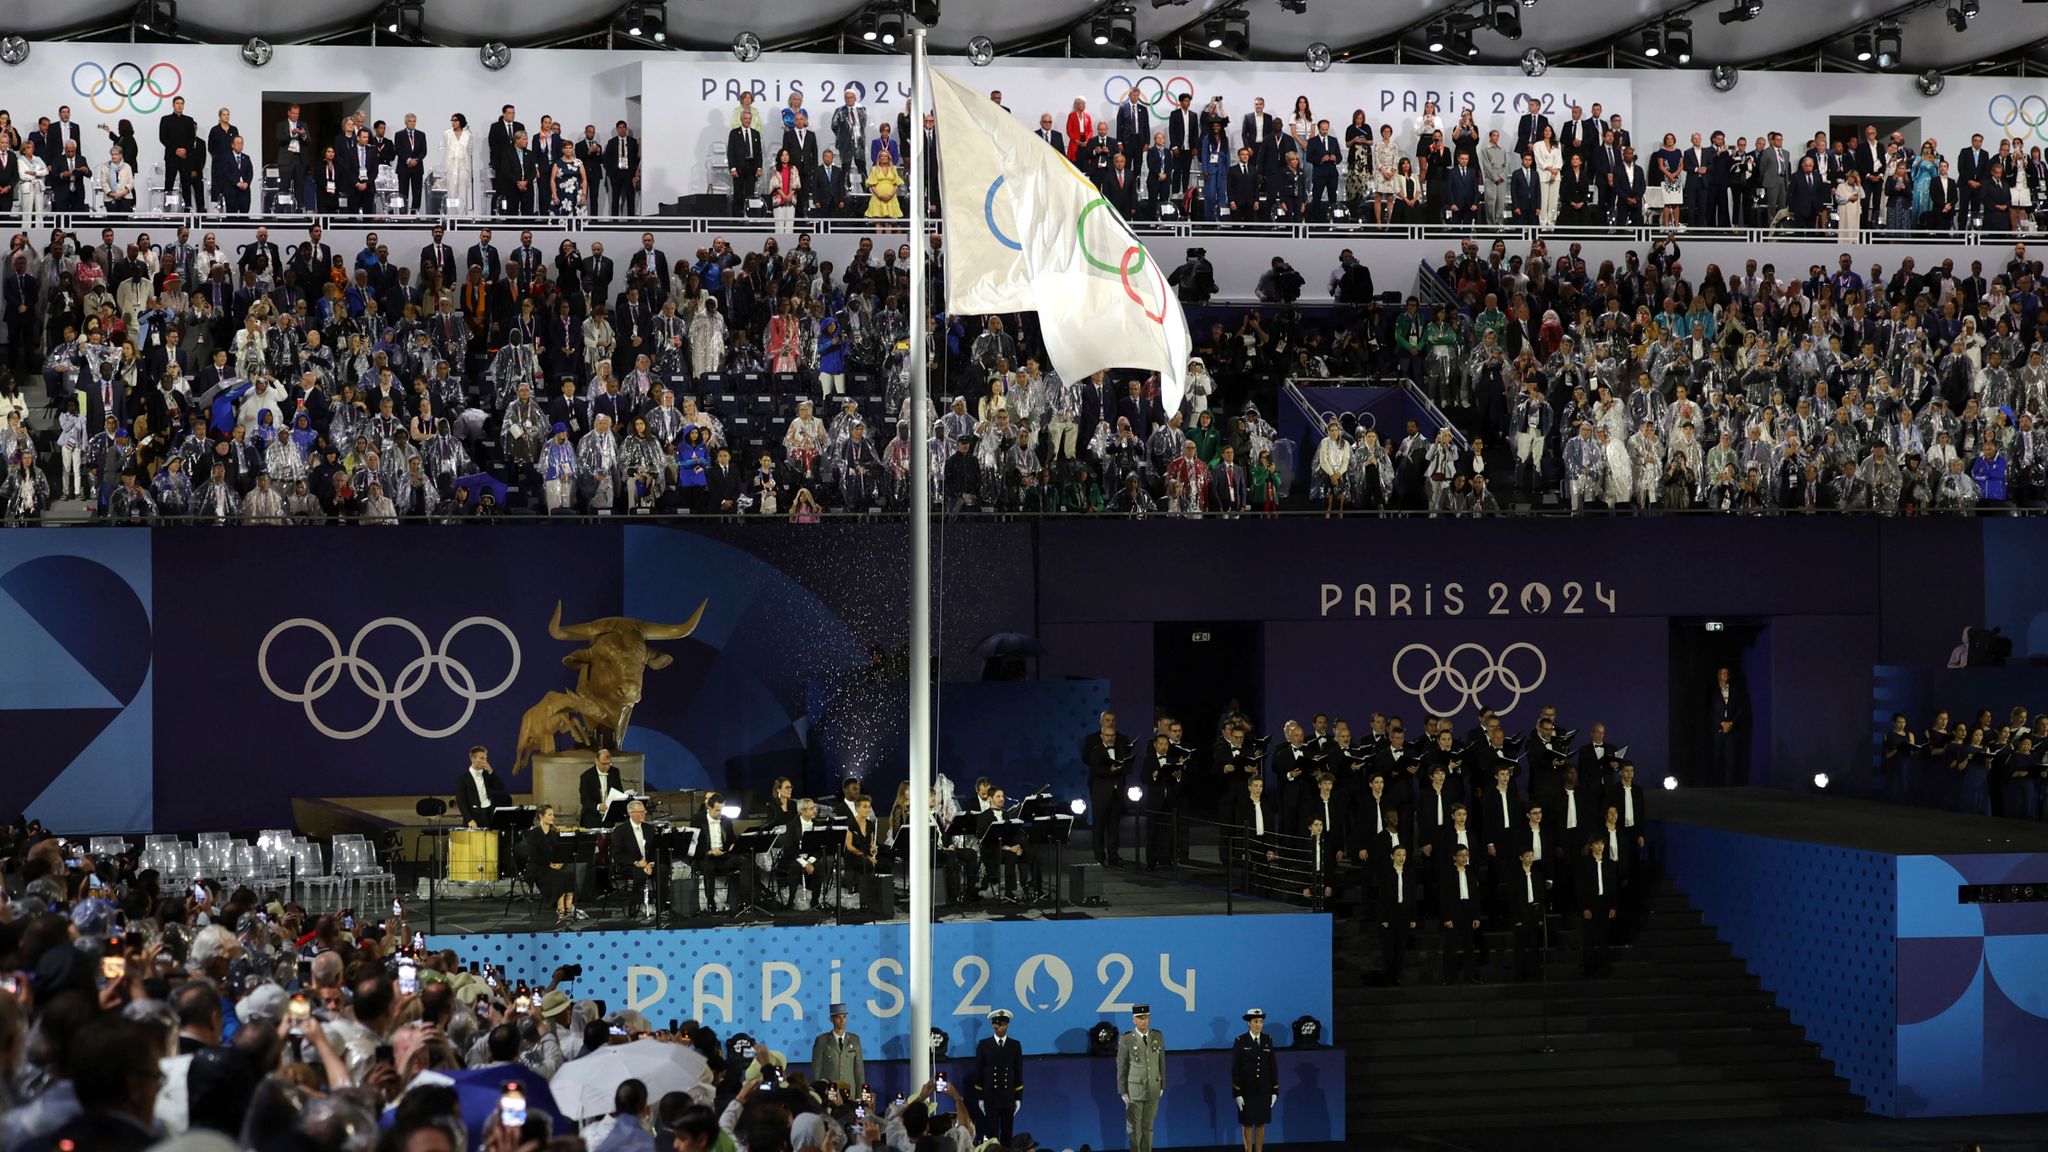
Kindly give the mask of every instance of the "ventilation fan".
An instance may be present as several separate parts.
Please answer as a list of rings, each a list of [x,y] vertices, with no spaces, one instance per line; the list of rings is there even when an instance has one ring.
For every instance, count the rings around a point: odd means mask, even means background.
[[[491,71],[498,71],[503,69],[510,63],[511,49],[505,42],[493,40],[479,48],[479,60],[483,67]]]
[[[991,63],[995,57],[995,45],[990,38],[984,35],[977,35],[970,39],[967,46],[967,52],[972,64],[977,67],[985,66]]]
[[[1547,70],[1548,64],[1547,55],[1541,49],[1532,47],[1524,51],[1520,59],[1521,70],[1529,77],[1537,77],[1543,75]]]
[[[759,59],[762,51],[762,44],[757,34],[751,31],[743,31],[736,35],[732,43],[732,53],[740,63],[751,63]]]
[[[263,67],[271,61],[274,55],[274,47],[267,41],[259,37],[250,37],[241,47],[240,54],[243,61],[251,67]]]
[[[1310,44],[1306,50],[1305,59],[1306,65],[1311,72],[1318,73],[1326,72],[1332,65],[1332,53],[1328,44],[1318,41]]]
[[[1715,91],[1724,93],[1732,90],[1737,85],[1739,78],[1739,72],[1736,67],[1729,65],[1715,65],[1710,72],[1710,82]]]
[[[1938,96],[1945,89],[1945,76],[1935,70],[1927,70],[1916,76],[1915,83],[1917,89],[1923,97],[1932,98]]]
[[[1148,39],[1138,42],[1134,55],[1134,60],[1142,70],[1153,70],[1160,66],[1163,59],[1163,54],[1159,44],[1153,40]]]
[[[0,60],[9,65],[19,65],[27,59],[30,53],[30,43],[20,35],[9,35],[0,40]]]

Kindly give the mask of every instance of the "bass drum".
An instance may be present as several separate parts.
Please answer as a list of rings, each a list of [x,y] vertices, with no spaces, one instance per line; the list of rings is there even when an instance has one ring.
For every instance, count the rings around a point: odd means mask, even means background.
[[[499,880],[499,837],[495,831],[469,829],[450,832],[449,867],[447,879],[451,881],[490,882]]]

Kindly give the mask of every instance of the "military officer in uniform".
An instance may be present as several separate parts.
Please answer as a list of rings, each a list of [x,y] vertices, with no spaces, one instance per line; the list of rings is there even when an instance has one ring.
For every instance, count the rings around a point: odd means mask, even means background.
[[[993,1035],[979,1041],[976,1050],[976,1064],[971,1084],[981,1115],[979,1132],[982,1136],[998,1138],[1005,1147],[1011,1145],[1014,1119],[1020,1109],[1023,1086],[1023,1057],[1020,1043],[1006,1036],[1012,1013],[1000,1008],[988,1013]]]
[[[865,1081],[864,1056],[859,1036],[846,1030],[847,1010],[845,1004],[836,1002],[829,1005],[828,1013],[832,1027],[830,1031],[819,1035],[814,1042],[811,1066],[811,1082],[816,1083],[837,1083],[858,1090]]]
[[[1133,1152],[1151,1152],[1154,1126],[1160,1100],[1164,1090],[1165,1045],[1163,1035],[1151,1029],[1149,1005],[1139,1004],[1132,1007],[1133,1029],[1120,1036],[1116,1059],[1117,1091],[1126,1108],[1127,1147]]]
[[[1245,1152],[1263,1152],[1266,1126],[1270,1123],[1278,1092],[1277,1071],[1273,1041],[1262,1032],[1265,1013],[1254,1006],[1243,1015],[1249,1030],[1233,1041],[1231,1073],[1232,1091],[1237,1108]]]

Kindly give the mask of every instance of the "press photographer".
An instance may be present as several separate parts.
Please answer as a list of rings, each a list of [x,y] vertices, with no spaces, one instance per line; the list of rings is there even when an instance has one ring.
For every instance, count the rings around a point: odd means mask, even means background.
[[[1169,283],[1177,289],[1179,299],[1182,304],[1207,304],[1217,290],[1213,266],[1208,262],[1206,248],[1187,248],[1185,262],[1170,274]]]

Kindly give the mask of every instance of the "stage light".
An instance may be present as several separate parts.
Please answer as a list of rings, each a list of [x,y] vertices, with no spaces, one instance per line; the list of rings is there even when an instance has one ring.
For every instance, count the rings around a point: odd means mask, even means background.
[[[178,29],[177,0],[142,0],[136,7],[133,18],[133,25],[142,30],[166,36],[176,35]]]
[[[732,50],[735,57],[740,63],[751,63],[759,59],[762,51],[761,42],[757,34],[751,31],[742,31],[733,39]]]
[[[985,66],[991,63],[995,56],[995,47],[990,37],[978,35],[970,39],[966,49],[971,63],[977,67]]]
[[[739,818],[741,814],[741,807],[737,804],[730,803],[723,806],[721,810],[721,815],[726,819],[730,820]]]
[[[1733,6],[1728,10],[1718,14],[1718,21],[1724,25],[1740,22],[1745,22],[1756,19],[1761,13],[1763,0],[1734,0]]]
[[[1868,33],[1859,32],[1851,39],[1855,58],[1859,62],[1869,62],[1873,55],[1873,47],[1871,39]]]
[[[1642,34],[1642,55],[1651,58],[1656,58],[1661,54],[1662,48],[1661,37],[1657,29],[1646,29]]]
[[[1541,49],[1532,47],[1526,50],[1522,55],[1520,61],[1521,69],[1525,75],[1533,78],[1542,76],[1547,70],[1548,65],[1547,56]]]
[[[1332,65],[1332,51],[1327,43],[1318,41],[1310,44],[1306,50],[1305,61],[1307,68],[1314,73],[1325,73]]]
[[[1663,786],[1666,791],[1676,790],[1679,786],[1679,782],[1676,777],[1667,775],[1663,781]]]
[[[1960,8],[1951,7],[1945,10],[1945,18],[1950,27],[1959,34],[1968,30],[1968,14]]]
[[[1490,25],[1494,31],[1511,41],[1519,40],[1522,34],[1522,23],[1518,0],[1492,0],[1492,7],[1490,15]]]
[[[1879,68],[1889,68],[1898,62],[1902,54],[1902,34],[1900,26],[1894,22],[1878,25],[1873,41],[1876,55],[1876,62]]]
[[[1075,798],[1070,803],[1069,808],[1072,815],[1077,816],[1084,815],[1087,809],[1087,804],[1086,800],[1079,798]]]
[[[1140,802],[1144,795],[1142,787],[1136,785],[1132,785],[1127,788],[1126,797],[1129,802],[1134,804]]]
[[[1976,18],[1980,12],[1980,5],[1979,0],[1960,0],[1959,8],[1967,18]]]
[[[1279,0],[1279,7],[1284,11],[1298,15],[1307,13],[1307,0]]]
[[[1087,1036],[1088,1051],[1090,1055],[1101,1057],[1115,1055],[1117,1048],[1120,1034],[1116,1025],[1108,1021],[1102,1021],[1089,1029]]]
[[[1445,50],[1449,36],[1447,22],[1440,21],[1432,24],[1428,27],[1426,47],[1430,53],[1441,53]]]
[[[1134,62],[1143,70],[1153,70],[1159,67],[1163,59],[1163,51],[1156,40],[1146,39],[1138,42],[1134,55]]]
[[[242,46],[240,52],[241,59],[250,67],[264,67],[274,58],[274,48],[269,42],[259,37],[250,37]]]
[[[1216,13],[1205,22],[1202,33],[1206,47],[1243,55],[1249,51],[1249,17],[1247,12],[1240,8],[1231,8]]]
[[[1818,773],[1813,778],[1813,784],[1816,789],[1823,790],[1828,789],[1830,781],[1829,776],[1825,773]]]
[[[1717,65],[1710,71],[1710,84],[1716,91],[1725,93],[1735,88],[1739,80],[1739,70],[1731,65]],[[1715,624],[1708,624],[1708,630],[1715,630]]]
[[[1667,54],[1672,57],[1681,65],[1689,64],[1692,58],[1692,25],[1689,20],[1679,19],[1666,20],[1664,27],[1664,41]]]
[[[868,13],[859,18],[856,23],[861,39],[870,42],[877,41],[879,34],[879,25],[878,21],[873,13]]]
[[[1916,87],[1923,97],[1932,98],[1940,95],[1945,87],[1945,77],[1939,72],[1932,70],[1927,70],[1918,75],[1915,80]]]
[[[1454,54],[1460,54],[1467,57],[1475,57],[1480,53],[1470,31],[1457,33],[1454,38],[1452,46]]]

